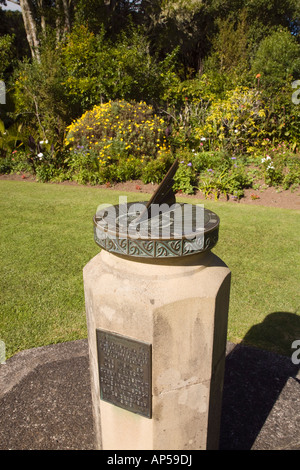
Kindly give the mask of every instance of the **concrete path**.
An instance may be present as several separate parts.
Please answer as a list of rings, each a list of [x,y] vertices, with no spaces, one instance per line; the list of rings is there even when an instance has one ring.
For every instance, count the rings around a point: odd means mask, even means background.
[[[0,365],[0,450],[93,450],[94,441],[87,340],[70,342],[22,351]],[[289,358],[243,345],[236,346],[228,342],[224,386],[220,449],[233,450],[282,450],[300,450],[300,379],[299,366],[294,365]]]

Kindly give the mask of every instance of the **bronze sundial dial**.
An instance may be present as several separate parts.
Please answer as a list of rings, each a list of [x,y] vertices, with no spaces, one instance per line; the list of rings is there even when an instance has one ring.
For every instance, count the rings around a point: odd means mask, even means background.
[[[149,258],[160,258],[182,257],[209,250],[218,242],[219,218],[216,214],[200,205],[177,203],[173,188],[174,182],[173,178],[178,168],[178,160],[176,160],[153,195],[148,202],[123,203],[100,208],[94,217],[94,232],[95,242],[103,249],[112,253],[128,257]]]

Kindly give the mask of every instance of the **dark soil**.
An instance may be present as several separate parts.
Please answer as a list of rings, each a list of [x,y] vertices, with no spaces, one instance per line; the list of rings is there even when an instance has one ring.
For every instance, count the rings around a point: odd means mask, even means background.
[[[293,191],[291,190],[279,190],[273,187],[266,187],[262,184],[261,189],[246,189],[244,192],[244,196],[239,201],[230,196],[227,198],[222,195],[217,199],[222,202],[226,201],[230,204],[248,204],[258,206],[276,207],[290,209],[300,209],[300,187]],[[155,191],[158,186],[157,184],[145,184],[139,180],[120,183],[99,185],[94,187],[104,188],[108,190],[115,190],[127,192],[135,192],[151,194]],[[22,175],[15,174],[11,175],[0,175],[0,180],[15,180],[27,182],[34,182],[36,181],[34,177],[30,175]],[[186,195],[181,193],[177,193],[177,197],[205,199],[204,195],[199,191],[192,195]],[[77,185],[76,182],[67,181],[60,183],[47,183],[50,184]],[[215,199],[213,194],[210,199]]]

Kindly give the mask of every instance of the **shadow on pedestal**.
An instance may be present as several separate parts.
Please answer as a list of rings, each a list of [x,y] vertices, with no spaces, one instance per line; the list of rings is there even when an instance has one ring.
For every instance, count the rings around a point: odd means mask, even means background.
[[[268,418],[267,433],[270,437],[269,448],[280,444],[271,441],[276,432],[283,438],[287,431],[284,427],[284,419],[276,417],[274,411],[272,419],[268,417],[289,379],[294,377],[294,388],[299,394],[299,380],[295,378],[299,370],[299,365],[293,363],[291,357],[295,350],[291,348],[293,341],[300,338],[300,316],[286,312],[276,312],[268,315],[262,323],[252,327],[246,335],[241,344],[235,346],[230,344],[226,359],[224,383],[220,443],[219,450],[246,449],[255,448],[254,444]],[[293,417],[296,411],[294,407],[295,402],[291,396],[283,402],[285,409],[285,418],[289,416]],[[286,356],[270,352],[276,348]],[[266,348],[263,350],[249,345],[254,344]],[[278,426],[282,428],[278,432]]]

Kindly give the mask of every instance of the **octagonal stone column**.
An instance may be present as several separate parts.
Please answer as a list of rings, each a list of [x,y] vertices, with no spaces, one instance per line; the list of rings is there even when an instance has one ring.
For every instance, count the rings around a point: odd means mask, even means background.
[[[230,270],[211,250],[182,258],[150,259],[126,258],[103,250],[85,266],[83,271],[89,346],[92,396],[97,449],[109,450],[196,450],[218,449],[226,345],[230,282]],[[101,399],[97,332],[101,331],[146,344],[151,353],[150,408],[150,417],[139,414]],[[140,392],[133,389],[133,394]]]

